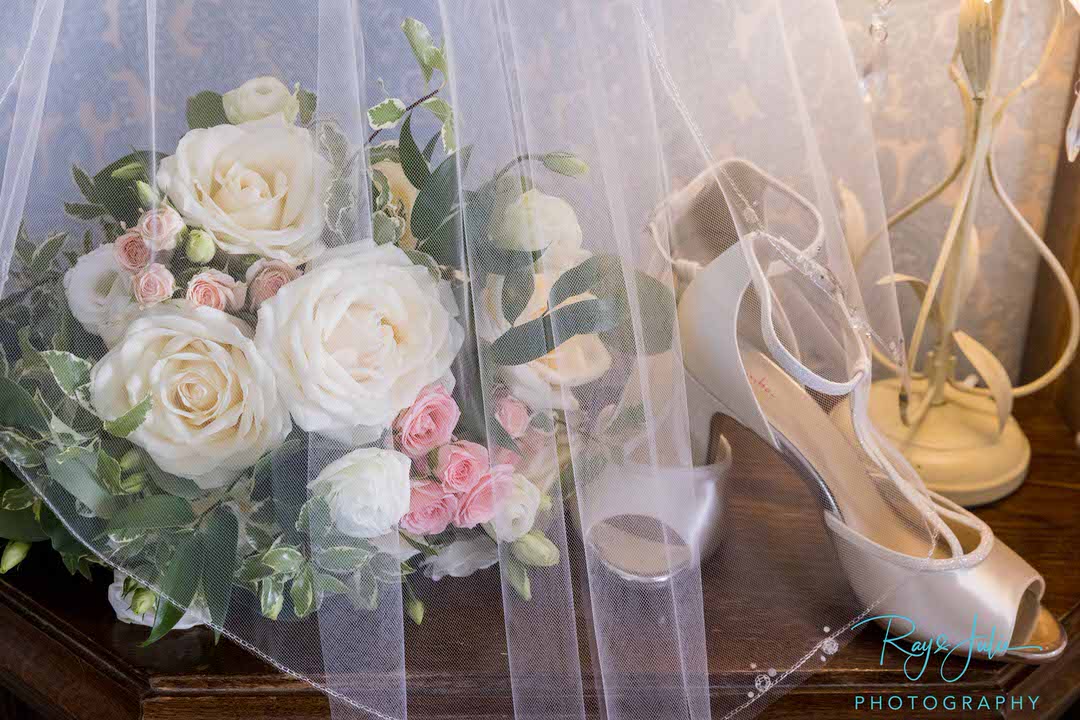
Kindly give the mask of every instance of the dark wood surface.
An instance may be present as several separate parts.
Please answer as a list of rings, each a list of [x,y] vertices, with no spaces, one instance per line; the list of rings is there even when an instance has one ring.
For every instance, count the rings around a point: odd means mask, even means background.
[[[275,719],[328,718],[325,696],[300,681],[280,673],[226,639],[216,645],[205,628],[172,634],[150,648],[139,648],[146,630],[116,622],[103,591],[110,578],[102,572],[94,583],[68,576],[43,548],[35,550],[22,568],[0,579],[0,719],[48,718],[90,720],[136,718]],[[879,667],[882,635],[875,627],[865,630],[799,687],[765,709],[762,718],[910,717],[907,712],[871,712],[853,707],[856,695],[1040,695],[1037,715],[1015,713],[1016,717],[1062,717],[1080,697],[1080,457],[1070,433],[1043,397],[1021,401],[1017,413],[1034,444],[1031,476],[1015,495],[978,511],[1005,541],[1043,573],[1047,580],[1046,606],[1064,621],[1073,641],[1066,655],[1054,664],[1036,668],[983,662],[974,664],[958,683],[907,680],[894,657]],[[410,718],[512,718],[497,572],[487,571],[465,581],[443,582],[426,590],[437,595],[422,627],[407,628]],[[777,632],[808,632],[793,618],[790,626],[755,626],[753,609],[730,607],[723,586],[744,576],[735,552],[722,550],[710,563],[704,578],[712,686],[717,708],[730,708],[733,693],[744,692],[749,667],[730,669],[730,637],[738,631],[751,659],[755,642]],[[790,583],[783,588],[764,581],[739,588],[741,601],[759,591],[763,608],[780,592],[798,592],[800,583],[819,582],[823,570],[805,558],[794,557],[783,570]],[[626,648],[627,662],[648,666],[651,647],[647,636]],[[735,500],[731,522],[760,522],[760,506]],[[1002,717],[1002,712],[927,712],[930,717]],[[760,532],[809,533],[817,530],[786,526]],[[824,608],[819,611],[843,614],[844,608]]]

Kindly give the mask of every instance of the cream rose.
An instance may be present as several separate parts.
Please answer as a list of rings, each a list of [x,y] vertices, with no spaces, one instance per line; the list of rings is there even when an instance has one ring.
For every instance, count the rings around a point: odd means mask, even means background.
[[[128,325],[140,311],[133,296],[132,277],[118,264],[114,247],[110,242],[79,258],[76,264],[65,273],[64,284],[68,305],[73,315],[87,332],[101,337],[107,346],[111,347],[122,337]]]
[[[530,189],[515,199],[504,211],[497,239],[500,245],[514,249],[532,251],[548,248],[558,250],[581,248],[582,230],[572,206],[562,198],[547,195],[536,189]]]
[[[323,248],[320,238],[323,224],[323,191],[329,165],[317,153],[310,133],[305,129],[287,125],[279,116],[235,126],[225,125],[189,131],[178,143],[176,154],[161,161],[157,179],[177,209],[189,223],[213,231],[221,249],[234,254],[253,254],[281,260],[294,266],[304,263],[319,254]]]
[[[592,382],[603,376],[611,367],[612,358],[606,347],[596,334],[582,334],[571,337],[546,355],[523,365],[501,367],[498,372],[516,398],[535,410],[548,409],[576,409],[577,401],[570,393],[562,391]],[[481,293],[478,305],[477,330],[484,339],[493,341],[512,327],[503,314],[502,305],[503,277],[493,276]],[[534,293],[513,325],[518,325],[543,316],[548,310],[548,299],[551,286],[550,274],[534,274]],[[558,307],[596,298],[593,294],[586,292],[566,299]]]
[[[255,342],[272,367],[284,399],[298,426],[347,442],[377,436],[404,409],[410,406],[424,387],[445,377],[465,335],[456,319],[457,307],[447,285],[434,279],[425,268],[412,264],[405,252],[396,247],[356,243],[323,254],[303,276],[287,284],[260,306]]]
[[[231,124],[239,124],[272,116],[279,115],[289,124],[295,123],[299,110],[298,98],[277,78],[270,76],[264,76],[247,81],[239,87],[223,94],[222,100],[226,116]]]
[[[358,538],[375,538],[390,532],[410,510],[410,485],[409,474],[411,461],[401,453],[380,448],[362,448],[351,452],[325,467],[316,478],[309,482],[309,488],[314,494],[326,497],[334,525],[341,533]]]
[[[191,480],[205,490],[223,485],[283,441],[292,428],[289,416],[278,395],[274,375],[250,338],[251,330],[241,321],[215,309],[175,301],[159,305],[131,323],[121,341],[95,365],[91,377],[91,401],[101,417],[115,420],[150,395],[153,403],[148,417],[127,439],[144,449],[162,470]]]

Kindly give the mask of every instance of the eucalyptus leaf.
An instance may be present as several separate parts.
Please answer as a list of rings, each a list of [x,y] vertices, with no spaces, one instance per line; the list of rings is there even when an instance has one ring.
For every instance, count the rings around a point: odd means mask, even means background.
[[[76,165],[72,165],[72,175],[76,185],[87,200],[91,203],[97,203],[98,199],[96,189],[92,180],[83,170]]]
[[[114,513],[107,526],[107,531],[111,533],[125,531],[171,528],[186,526],[194,522],[196,518],[189,502],[179,497],[168,495],[153,495],[137,501]]]
[[[544,316],[511,328],[493,342],[489,348],[490,356],[497,365],[512,366],[525,364],[546,355],[563,342],[578,335],[603,332],[616,327],[618,320],[614,303],[606,299],[593,299],[575,302],[558,308]]]
[[[182,617],[193,601],[203,569],[205,549],[202,535],[194,534],[182,542],[168,563],[161,584],[161,590],[156,608],[155,623],[148,639],[141,645],[146,646],[158,640],[173,628]]]
[[[187,99],[186,116],[187,122],[190,129],[197,129],[208,128],[229,123],[227,116],[224,109],[222,95],[211,91],[203,91]]]
[[[41,273],[48,269],[59,253],[66,241],[67,237],[67,233],[57,233],[46,239],[41,245],[37,247],[29,264],[30,268],[33,272]]]
[[[413,186],[422,190],[431,174],[426,161],[417,146],[411,131],[411,121],[412,117],[411,112],[406,118],[401,128],[398,146],[401,159],[402,169],[406,177]]]
[[[233,588],[233,579],[236,571],[237,559],[238,521],[236,515],[225,507],[219,506],[209,515],[204,527],[206,558],[202,571],[202,587],[211,620],[219,626],[225,624]]]

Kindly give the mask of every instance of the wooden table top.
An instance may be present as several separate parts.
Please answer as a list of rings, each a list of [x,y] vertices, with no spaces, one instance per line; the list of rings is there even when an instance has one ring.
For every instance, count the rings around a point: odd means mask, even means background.
[[[111,577],[99,571],[94,584],[68,575],[44,548],[37,548],[18,571],[0,578],[0,683],[8,692],[0,697],[0,719],[41,717],[87,720],[135,718],[292,719],[329,717],[325,696],[302,682],[282,674],[224,638],[217,646],[206,628],[171,634],[150,648],[139,648],[147,630],[116,622],[103,590]],[[1016,494],[978,511],[995,532],[1047,578],[1045,605],[1064,622],[1072,641],[1066,655],[1053,664],[1037,668],[977,662],[953,685],[927,678],[914,683],[905,678],[898,658],[879,665],[882,635],[875,627],[861,633],[800,686],[772,704],[761,715],[767,719],[815,717],[908,717],[908,713],[875,713],[853,706],[857,695],[941,696],[946,693],[993,697],[1000,694],[1040,696],[1036,712],[949,711],[947,717],[1059,717],[1080,698],[1080,453],[1065,427],[1037,397],[1018,402],[1017,415],[1033,443],[1032,471]],[[422,627],[406,626],[410,718],[512,718],[498,573],[491,569],[468,579],[436,584],[428,591],[436,593]],[[728,606],[723,587],[753,572],[737,564],[751,562],[744,553],[735,556],[722,549],[704,573],[708,638],[737,638],[751,659],[755,640],[812,631],[792,619],[792,627],[756,625],[745,620],[745,608]],[[742,604],[759,591],[763,607],[776,592],[800,592],[800,585],[828,581],[827,559],[794,557],[784,560],[784,587],[757,578],[739,589]],[[732,693],[743,692],[752,668],[726,668],[718,654],[710,653],[710,675],[717,708],[731,708]],[[628,662],[649,663],[648,634],[625,648]],[[735,502],[730,510],[734,522],[750,522],[757,508]],[[283,630],[283,642],[302,642],[305,629],[297,625]],[[821,532],[812,528],[773,527],[776,533]],[[821,607],[820,614],[843,616],[844,607]],[[593,687],[592,677],[585,676],[585,688]]]

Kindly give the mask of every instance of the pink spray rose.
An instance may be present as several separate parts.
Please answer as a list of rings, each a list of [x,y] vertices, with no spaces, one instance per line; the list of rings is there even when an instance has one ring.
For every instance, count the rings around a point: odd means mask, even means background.
[[[118,237],[113,244],[114,255],[120,267],[130,273],[136,273],[147,267],[151,262],[153,253],[149,245],[140,233],[133,231],[129,231]]]
[[[460,496],[457,513],[453,521],[455,526],[465,529],[472,528],[480,524],[491,521],[495,515],[496,495],[500,488],[506,488],[513,483],[514,467],[507,465],[497,465],[491,467],[489,471],[483,474],[475,486],[468,492]]]
[[[139,305],[144,308],[157,304],[171,298],[175,288],[175,281],[173,275],[163,264],[153,263],[135,276],[133,286],[135,298]]]
[[[437,455],[436,469],[435,473],[445,489],[457,493],[465,493],[472,489],[489,467],[488,449],[476,443],[462,440],[439,448]]]
[[[400,414],[394,422],[394,429],[399,432],[398,443],[403,452],[413,458],[418,458],[450,441],[454,429],[460,417],[460,411],[450,394],[440,383],[425,386],[411,406]]]
[[[409,512],[401,519],[400,526],[404,531],[416,535],[433,535],[443,532],[452,521],[457,513],[459,501],[456,496],[445,491],[438,483],[430,481],[421,481],[412,483]]]
[[[511,437],[520,438],[528,429],[531,418],[529,409],[523,402],[512,396],[506,396],[499,399],[496,405],[495,417]]]
[[[176,210],[169,206],[164,205],[143,213],[136,228],[153,250],[158,251],[172,250],[176,247],[179,236],[185,226],[183,219]]]
[[[233,311],[241,309],[244,305],[246,290],[245,285],[239,282],[227,274],[218,270],[208,268],[194,275],[188,283],[186,299],[195,306],[205,306],[224,311],[228,310]]]
[[[249,300],[252,310],[257,309],[262,303],[275,295],[282,286],[302,276],[302,271],[280,260],[272,259],[259,259],[248,268],[245,279],[248,284]]]

